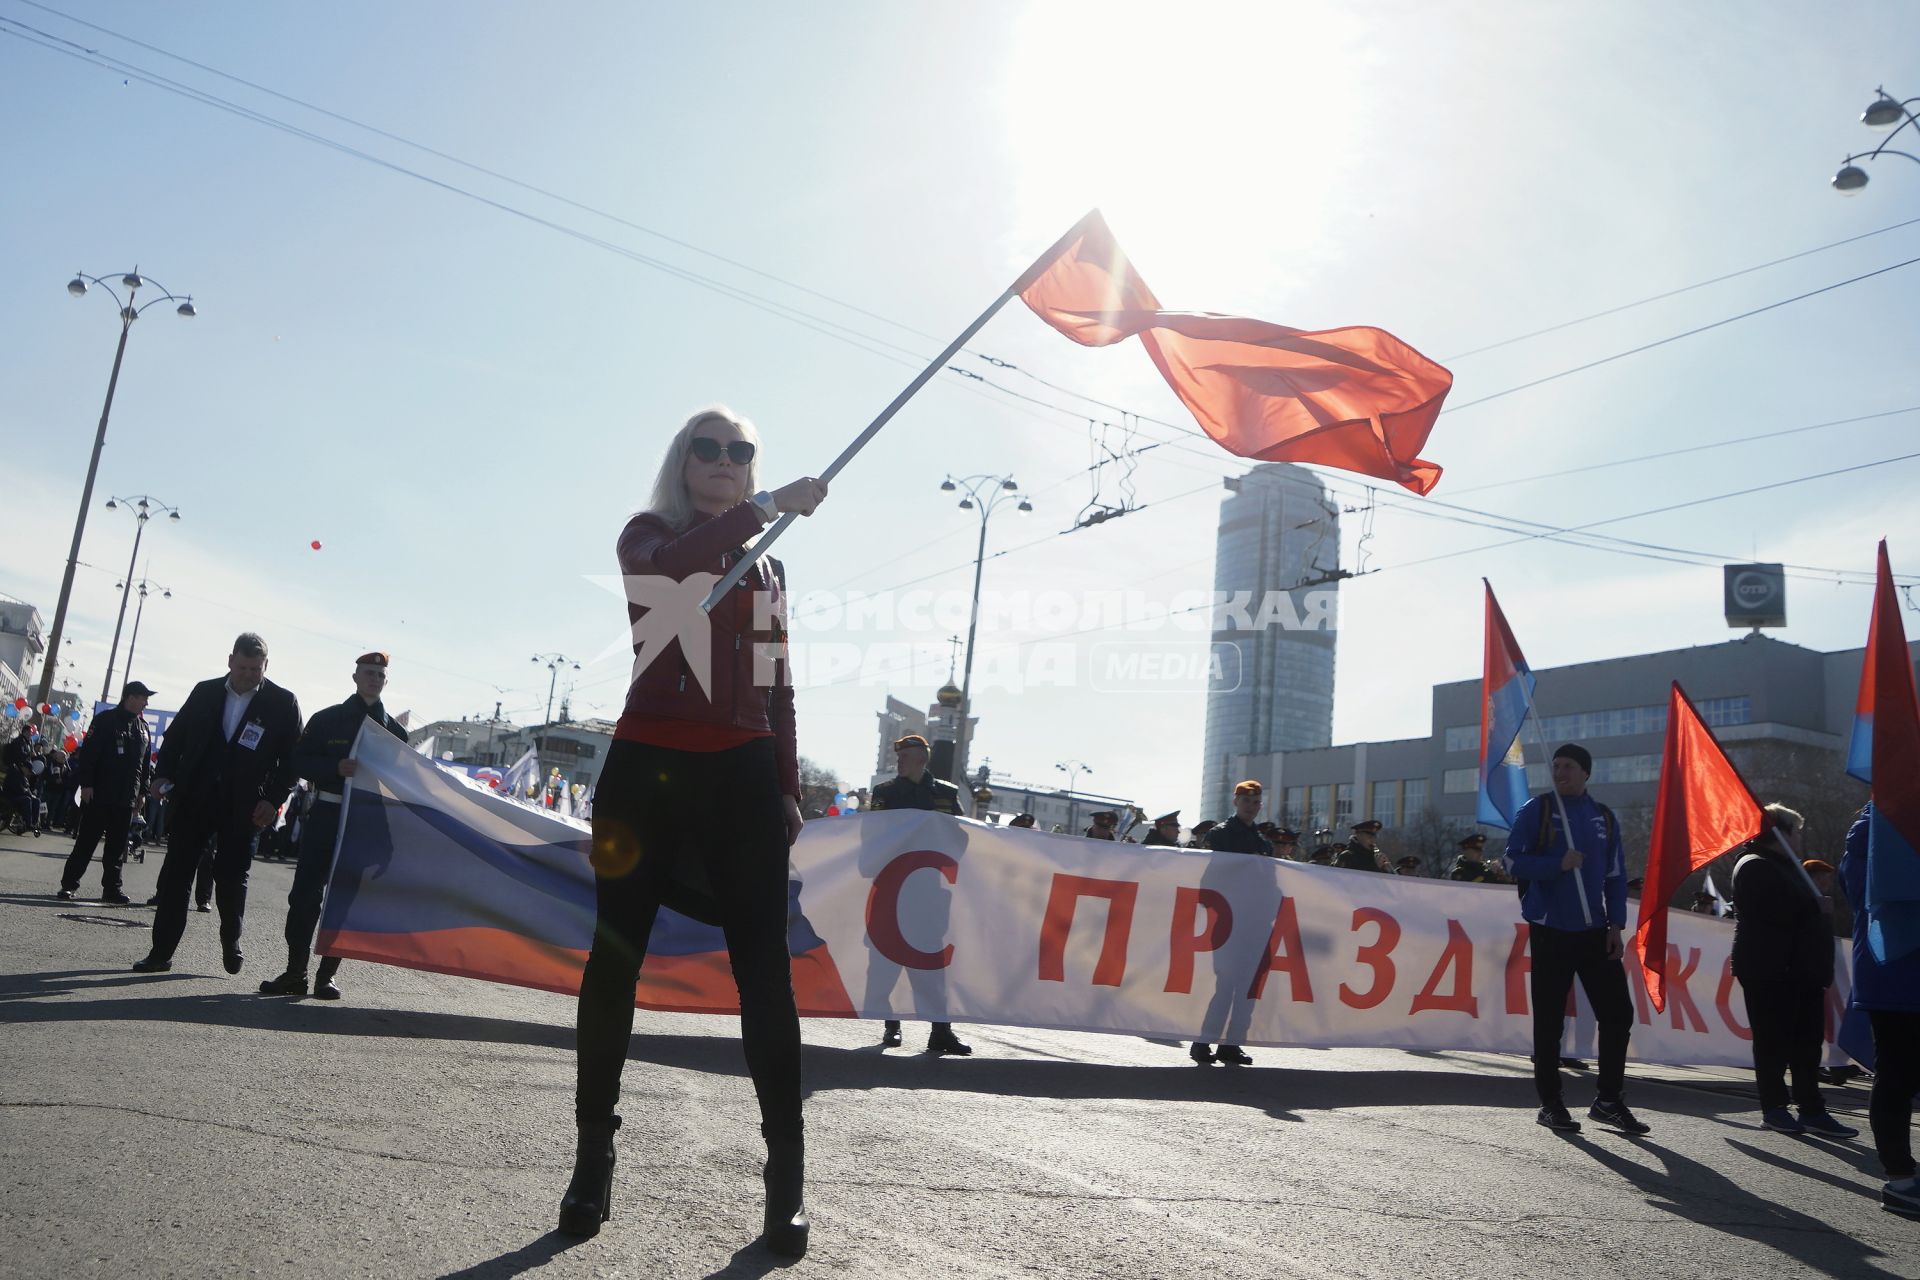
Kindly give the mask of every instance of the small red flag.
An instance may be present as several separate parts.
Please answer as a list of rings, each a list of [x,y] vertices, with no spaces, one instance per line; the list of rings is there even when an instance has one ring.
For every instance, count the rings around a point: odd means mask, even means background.
[[[1687,875],[1724,853],[1758,836],[1762,829],[1762,810],[1679,685],[1673,682],[1650,847],[1635,935],[1648,992],[1656,1011],[1666,1008],[1667,926],[1670,899]]]
[[[1416,456],[1425,444],[1452,383],[1452,373],[1381,329],[1360,326],[1308,332],[1244,317],[1164,310],[1096,212],[1075,241],[1020,296],[1044,321],[1083,346],[1106,346],[1137,335],[1160,371],[1208,435],[1230,452],[1243,457],[1319,464],[1386,479],[1424,495],[1438,482],[1442,468]]]

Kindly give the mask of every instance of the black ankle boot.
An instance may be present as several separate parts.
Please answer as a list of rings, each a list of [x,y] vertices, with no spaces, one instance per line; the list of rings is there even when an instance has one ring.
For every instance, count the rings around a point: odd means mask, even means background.
[[[558,1226],[559,1233],[580,1237],[593,1237],[610,1215],[611,1180],[615,1164],[614,1135],[622,1120],[615,1114],[609,1120],[579,1125],[575,1167],[560,1208]]]
[[[802,1139],[780,1141],[768,1140],[768,1159],[763,1171],[766,1201],[762,1240],[770,1252],[782,1257],[799,1258],[807,1252],[810,1222],[803,1200],[804,1174],[804,1145]]]

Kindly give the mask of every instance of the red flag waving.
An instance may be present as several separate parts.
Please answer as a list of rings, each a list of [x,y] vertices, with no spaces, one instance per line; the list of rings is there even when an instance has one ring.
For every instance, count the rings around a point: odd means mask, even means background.
[[[1677,682],[1672,683],[1665,743],[1636,937],[1649,996],[1658,1011],[1666,1008],[1667,932],[1669,900],[1687,875],[1715,858],[1757,836],[1762,828],[1762,810]]]
[[[1106,346],[1137,335],[1160,371],[1208,435],[1230,452],[1243,457],[1319,464],[1387,479],[1423,495],[1437,484],[1442,468],[1416,456],[1425,445],[1452,382],[1452,373],[1381,329],[1359,326],[1309,332],[1243,317],[1163,310],[1096,212],[1082,224],[1082,232],[1020,296],[1044,321],[1083,346]]]

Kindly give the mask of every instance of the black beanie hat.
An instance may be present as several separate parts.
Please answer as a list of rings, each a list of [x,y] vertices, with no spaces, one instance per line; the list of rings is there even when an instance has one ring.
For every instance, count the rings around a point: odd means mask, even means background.
[[[1590,752],[1579,744],[1568,743],[1560,747],[1555,751],[1553,759],[1567,758],[1577,764],[1588,777],[1592,774],[1592,757]]]

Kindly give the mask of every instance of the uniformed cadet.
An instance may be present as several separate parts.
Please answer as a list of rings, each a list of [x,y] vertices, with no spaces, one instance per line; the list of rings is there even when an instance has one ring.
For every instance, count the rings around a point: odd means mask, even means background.
[[[1236,784],[1233,795],[1234,816],[1210,829],[1206,836],[1207,847],[1214,851],[1273,856],[1273,847],[1259,832],[1254,823],[1264,798],[1260,782],[1249,779]],[[1216,1062],[1227,1065],[1251,1065],[1253,1061],[1240,1045],[1221,1043],[1216,1052],[1207,1042],[1193,1042],[1190,1047],[1190,1056],[1196,1064],[1205,1065]]]
[[[307,725],[294,752],[295,771],[313,785],[313,809],[303,826],[285,930],[289,958],[283,974],[260,984],[261,993],[277,995],[305,995],[308,989],[307,967],[327,883],[330,876],[346,780],[356,775],[358,762],[348,757],[363,722],[369,721],[404,741],[407,731],[385,711],[382,699],[388,675],[389,656],[376,650],[359,656],[353,674],[355,693],[342,702],[317,711]],[[339,957],[322,956],[314,979],[313,994],[318,999],[337,1000],[342,994],[333,979],[340,965]]]
[[[1119,817],[1117,811],[1103,810],[1089,814],[1092,825],[1082,831],[1085,838],[1116,842]]]
[[[1272,856],[1273,847],[1257,830],[1255,823],[1263,798],[1263,790],[1259,781],[1245,780],[1236,785],[1233,795],[1234,813],[1228,820],[1211,828],[1206,835],[1206,846],[1215,851],[1246,853]]]
[[[1277,827],[1273,833],[1272,840],[1275,857],[1290,861],[1300,861],[1299,833],[1284,827]]]
[[[1484,861],[1484,852],[1487,841],[1486,834],[1476,832],[1461,839],[1458,843],[1459,853],[1449,873],[1449,880],[1478,883],[1501,883],[1499,869]]]
[[[1203,820],[1193,826],[1187,848],[1207,848],[1206,839],[1211,830],[1219,824],[1213,820]]]
[[[1425,872],[1421,859],[1416,855],[1404,855],[1395,864],[1394,871],[1395,875],[1418,877],[1423,877]]]
[[[124,905],[131,903],[122,888],[122,866],[128,850],[132,817],[145,799],[152,777],[151,740],[143,714],[153,691],[138,680],[126,683],[120,703],[95,718],[85,741],[74,757],[74,780],[80,785],[83,806],[76,843],[64,867],[58,898],[75,899],[96,845],[104,839],[101,901]]]
[[[1334,860],[1334,865],[1345,869],[1383,872],[1389,869],[1377,844],[1377,835],[1384,824],[1376,820],[1369,819],[1351,824],[1351,838]]]
[[[1141,841],[1142,846],[1156,846],[1179,847],[1180,811],[1176,810],[1155,819],[1151,829]]]
[[[897,776],[873,789],[869,810],[927,809],[964,817],[958,786],[929,774],[930,745],[925,737],[913,733],[895,741]],[[927,1052],[938,1055],[966,1056],[972,1052],[971,1047],[958,1039],[948,1022],[931,1023]],[[890,1019],[885,1022],[882,1045],[896,1047],[902,1043],[901,1023]]]

